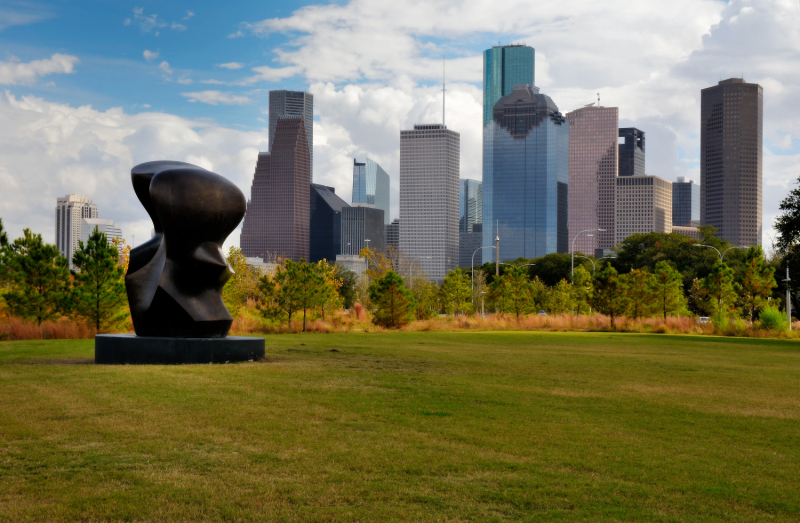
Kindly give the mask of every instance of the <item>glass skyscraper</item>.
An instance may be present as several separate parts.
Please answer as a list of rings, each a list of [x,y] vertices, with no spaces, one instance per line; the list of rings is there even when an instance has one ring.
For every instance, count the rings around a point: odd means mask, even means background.
[[[482,224],[482,182],[470,179],[460,179],[459,204],[459,232],[465,233],[469,233],[473,232],[473,224]]]
[[[673,182],[672,187],[672,225],[688,227],[700,225],[700,186],[696,184],[690,179],[688,180],[684,177],[678,177],[677,182]]]
[[[368,204],[384,211],[384,225],[390,225],[390,177],[380,165],[367,157],[365,162],[359,163],[354,158],[352,200],[352,204]]]
[[[496,235],[500,237],[499,260],[513,260],[520,257],[531,258],[555,252],[568,252],[569,146],[569,126],[551,98],[539,92],[539,88],[529,85],[516,85],[510,94],[501,98],[494,106],[493,119],[484,129],[483,230],[483,263],[493,261],[494,257],[491,247]]]
[[[525,45],[509,45],[507,46],[496,46],[484,51],[484,76],[483,80],[484,100],[484,109],[483,128],[492,120],[494,106],[501,97],[509,95],[513,90],[515,85],[522,84],[535,85],[535,75],[534,71],[535,59],[535,49]]]

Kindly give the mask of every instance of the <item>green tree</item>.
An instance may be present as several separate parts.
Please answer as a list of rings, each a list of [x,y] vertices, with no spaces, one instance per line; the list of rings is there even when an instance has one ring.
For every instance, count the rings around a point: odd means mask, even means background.
[[[625,305],[624,294],[617,270],[612,265],[606,265],[596,276],[592,301],[592,305],[597,311],[610,317],[611,325],[616,330],[615,319],[624,313],[625,309]]]
[[[540,280],[538,276],[534,276],[529,284],[530,292],[530,310],[534,312],[550,310],[551,289]]]
[[[705,292],[706,298],[706,310],[711,314],[719,317],[720,319],[727,318],[734,309],[737,297],[737,286],[734,282],[734,270],[722,262],[718,261],[714,266],[711,273],[701,280],[701,286]]]
[[[410,322],[414,316],[414,299],[412,294],[405,286],[403,279],[393,271],[389,271],[384,276],[374,280],[369,286],[370,298],[376,307],[373,317],[373,323],[390,328],[398,328]]]
[[[767,302],[767,298],[771,295],[773,289],[776,285],[774,277],[774,267],[766,267],[762,249],[760,245],[756,245],[748,248],[745,258],[746,262],[741,285],[741,301],[748,315],[751,322],[753,322],[757,311],[763,307]]]
[[[624,298],[625,313],[628,317],[637,319],[642,317],[649,316],[652,308],[651,294],[649,290],[653,275],[645,270],[633,269],[630,273],[619,276],[622,294]]]
[[[439,288],[436,283],[421,277],[416,277],[412,280],[413,284],[410,289],[414,298],[415,310],[415,315],[417,320],[421,320],[428,319],[434,316],[439,306],[438,297],[439,299]]]
[[[8,238],[3,226],[2,218],[0,218],[0,247],[4,247],[8,245]]]
[[[565,314],[575,309],[576,307],[574,296],[573,286],[564,279],[563,279],[551,290],[548,302],[548,312],[551,314]]]
[[[73,310],[93,325],[98,333],[114,331],[128,317],[127,300],[124,282],[124,269],[119,263],[119,252],[114,245],[110,245],[106,236],[96,226],[85,244],[79,240],[79,249],[73,254],[73,262],[75,269],[73,273],[74,283],[70,297]]]
[[[526,272],[520,267],[514,267],[508,268],[499,278],[495,278],[491,286],[492,292],[492,297],[495,303],[497,310],[504,313],[510,312],[515,314],[518,322],[521,315],[529,312],[532,306],[532,292],[531,283],[528,279]]]
[[[242,306],[245,306],[250,298],[254,300],[259,298],[259,285],[260,271],[247,263],[246,258],[240,249],[235,247],[230,247],[228,254],[226,258],[232,272],[231,277],[223,288],[223,298],[227,307],[234,316],[239,316]]]
[[[307,264],[303,258],[298,263],[287,259],[283,266],[279,266],[272,277],[265,275],[259,280],[259,288],[269,303],[261,310],[265,317],[276,317],[283,316],[290,327],[294,313],[303,311],[303,331],[306,331],[307,315],[308,310],[317,308],[321,294],[322,279],[314,264]]]
[[[778,234],[777,238],[776,245],[781,251],[787,252],[800,242],[800,188],[796,188],[791,190],[781,203],[779,209],[784,212],[777,217],[774,223],[774,227]],[[800,184],[800,178],[795,182]]]
[[[340,264],[335,264],[336,279],[340,281],[338,292],[342,300],[344,308],[348,309],[352,308],[356,298],[356,284],[358,276],[354,271],[348,269],[344,266]]]
[[[15,240],[4,248],[4,259],[12,287],[5,297],[8,307],[13,315],[36,321],[40,326],[43,321],[54,319],[61,315],[68,296],[70,280],[67,259],[60,255],[58,248],[54,245],[45,244],[40,234],[34,234],[28,229],[24,229],[22,237]]]
[[[589,314],[591,310],[591,305],[594,292],[594,280],[591,273],[584,266],[579,266],[575,268],[574,277],[574,282],[571,287],[573,294],[574,306],[577,314]]]
[[[470,284],[468,275],[464,274],[461,269],[456,269],[449,272],[446,276],[439,290],[442,306],[444,313],[449,315],[456,314],[462,314],[472,312]]]
[[[648,284],[648,291],[652,298],[654,307],[663,316],[665,323],[668,315],[677,315],[686,311],[687,301],[682,289],[682,275],[676,270],[672,266],[669,262],[662,260],[657,263],[655,272],[650,280]]]

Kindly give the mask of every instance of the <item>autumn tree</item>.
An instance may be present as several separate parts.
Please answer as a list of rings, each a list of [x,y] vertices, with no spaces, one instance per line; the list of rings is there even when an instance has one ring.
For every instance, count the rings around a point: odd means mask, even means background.
[[[650,315],[651,305],[651,297],[649,288],[653,275],[645,270],[633,269],[629,273],[619,276],[619,280],[621,287],[621,292],[624,302],[625,307],[624,311],[628,317],[636,319]]]
[[[386,253],[369,247],[366,247],[359,252],[359,256],[365,258],[367,263],[367,268],[366,273],[370,280],[374,280],[383,277],[390,271],[394,270],[393,261]]]
[[[648,291],[651,297],[654,309],[663,316],[665,323],[668,315],[677,315],[686,312],[687,301],[682,288],[682,275],[668,262],[663,260],[657,262],[655,271],[648,283]]]
[[[740,299],[752,323],[757,311],[765,305],[776,284],[774,277],[774,267],[766,267],[762,249],[759,244],[748,248],[745,260],[745,267],[740,288]]]
[[[119,252],[114,244],[109,244],[106,235],[96,227],[85,243],[79,240],[79,249],[73,254],[73,264],[75,268],[73,272],[74,284],[69,298],[72,310],[87,320],[99,333],[112,331],[118,328],[128,315],[123,266],[119,265]]]
[[[592,301],[592,305],[597,311],[610,317],[612,328],[616,329],[615,322],[616,318],[624,313],[625,309],[625,303],[622,285],[619,279],[619,275],[614,267],[610,265],[606,265],[596,276]]]
[[[226,258],[232,273],[230,278],[223,289],[223,298],[227,307],[234,316],[238,316],[242,307],[245,306],[250,298],[254,300],[260,298],[259,287],[259,279],[261,275],[258,269],[248,264],[246,258],[240,249],[236,247],[230,247],[228,254]]]
[[[339,293],[339,289],[342,283],[338,276],[338,272],[335,266],[330,265],[323,260],[316,263],[315,269],[319,275],[321,282],[317,301],[317,305],[320,310],[323,322],[325,319],[326,313],[330,314],[341,309],[343,305],[342,299]]]
[[[456,269],[449,272],[446,276],[439,290],[443,310],[445,314],[462,314],[472,312],[472,308],[470,286],[468,275],[464,274],[461,269]]]
[[[371,301],[376,307],[373,316],[373,322],[378,325],[390,328],[398,328],[410,322],[414,316],[414,299],[412,294],[405,286],[403,279],[393,271],[389,271],[386,275],[373,281],[369,287]]]
[[[24,229],[23,236],[8,244],[4,249],[4,262],[12,288],[4,297],[12,315],[36,321],[40,326],[43,321],[55,319],[61,315],[68,296],[70,280],[68,262],[60,253],[57,246],[43,243],[41,235],[32,233],[29,229]]]

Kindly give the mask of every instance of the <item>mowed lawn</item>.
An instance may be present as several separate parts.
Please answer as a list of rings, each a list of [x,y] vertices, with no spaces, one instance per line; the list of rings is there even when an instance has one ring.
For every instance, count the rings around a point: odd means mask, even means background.
[[[800,343],[791,341],[597,333],[450,332],[268,336],[265,361],[244,364],[177,366],[94,366],[92,341],[0,342],[0,521],[785,521],[800,521]]]

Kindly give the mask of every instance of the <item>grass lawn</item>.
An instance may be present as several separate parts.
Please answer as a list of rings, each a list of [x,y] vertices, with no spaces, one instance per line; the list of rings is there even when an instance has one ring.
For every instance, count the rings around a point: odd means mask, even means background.
[[[512,332],[445,332],[429,333],[285,335],[267,337],[267,357],[263,362],[227,365],[161,366],[95,366],[92,341],[0,342],[0,521],[650,521],[800,521],[800,343],[790,341],[631,334]]]

